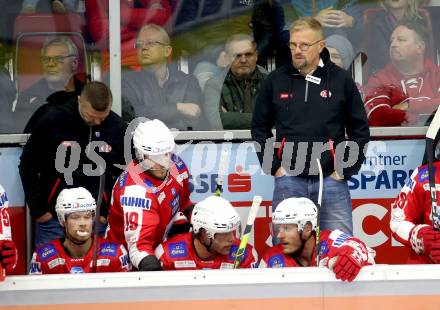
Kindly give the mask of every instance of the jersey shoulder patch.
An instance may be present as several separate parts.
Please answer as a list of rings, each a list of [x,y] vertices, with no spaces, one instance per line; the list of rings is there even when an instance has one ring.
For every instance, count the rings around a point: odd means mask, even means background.
[[[188,253],[188,248],[186,242],[182,241],[183,242],[173,242],[168,244],[168,251],[170,258],[180,258],[187,257]]]
[[[171,156],[171,159],[172,161],[176,166],[178,170],[179,171],[184,170],[186,167],[186,165],[182,159],[177,155],[173,153]]]
[[[102,242],[100,245],[99,256],[108,256],[115,257],[117,254],[118,249],[118,245],[116,243],[110,242]]]
[[[281,268],[286,267],[285,259],[283,254],[278,254],[270,256],[267,262],[268,266],[271,268]]]
[[[50,243],[46,243],[48,244],[43,244],[43,245],[39,247],[37,251],[40,258],[41,258],[42,262],[44,262],[57,255],[58,253],[58,252],[54,245]]]
[[[128,171],[126,169],[119,177],[117,182],[118,186],[119,191],[120,190],[124,187],[126,186],[127,180]]]

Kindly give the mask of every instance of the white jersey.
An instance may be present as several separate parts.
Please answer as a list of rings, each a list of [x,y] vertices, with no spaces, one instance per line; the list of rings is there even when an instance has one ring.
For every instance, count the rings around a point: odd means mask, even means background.
[[[12,240],[11,228],[10,219],[8,211],[8,206],[9,204],[8,199],[6,193],[4,189],[0,183],[0,240]]]

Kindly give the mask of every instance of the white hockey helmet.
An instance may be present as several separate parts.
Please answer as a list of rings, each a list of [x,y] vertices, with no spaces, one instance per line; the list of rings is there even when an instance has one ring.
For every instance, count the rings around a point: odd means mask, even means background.
[[[133,142],[137,158],[139,162],[143,161],[145,155],[151,156],[155,156],[162,155],[173,152],[175,147],[175,143],[174,138],[169,128],[161,121],[157,119],[141,122],[136,128],[133,135]]]
[[[58,196],[55,208],[60,225],[64,227],[65,220],[67,215],[77,212],[89,211],[96,212],[96,204],[95,200],[91,194],[88,190],[82,187],[77,187],[79,188],[63,189]]]
[[[198,233],[202,227],[206,231],[208,238],[213,239],[216,233],[226,233],[237,230],[238,238],[241,233],[241,220],[239,215],[233,206],[226,199],[216,196],[210,196],[196,204],[192,212],[191,223],[192,224],[194,233]]]
[[[317,227],[317,208],[315,204],[309,199],[304,197],[299,198],[288,198],[280,202],[276,208],[272,215],[272,225],[289,224],[296,224],[299,231],[303,230],[305,225],[310,222],[314,231]]]
[[[0,208],[8,208],[9,203],[7,195],[5,190],[0,183]]]

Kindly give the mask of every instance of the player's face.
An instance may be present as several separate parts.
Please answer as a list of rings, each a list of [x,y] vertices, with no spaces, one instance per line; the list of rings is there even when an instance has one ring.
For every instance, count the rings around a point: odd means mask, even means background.
[[[247,40],[240,41],[232,42],[231,43],[227,51],[227,55],[231,63],[230,69],[233,74],[238,77],[245,77],[251,75],[255,70],[258,56],[255,47],[251,42]]]
[[[393,32],[391,36],[390,49],[390,58],[393,63],[397,65],[400,62],[409,62],[417,60],[424,52],[424,44],[416,40],[416,35],[414,31],[404,26],[398,26]]]
[[[290,46],[293,66],[298,70],[302,70],[307,71],[319,63],[320,54],[324,47],[324,42],[320,36],[320,34],[310,29],[301,29],[290,33]],[[305,50],[301,49],[301,46],[305,46],[308,45],[308,48]]]
[[[167,59],[171,55],[172,49],[170,45],[166,41],[162,34],[158,31],[154,29],[150,28],[150,29],[147,28],[139,34],[135,44],[136,44],[137,56],[139,64],[146,66],[163,63],[166,63]]]
[[[74,243],[80,244],[88,240],[91,236],[93,224],[93,212],[89,211],[83,211],[79,212],[75,212],[67,215],[65,223],[66,231],[66,237]]]
[[[228,255],[230,251],[231,247],[236,239],[237,234],[236,230],[226,233],[216,233],[214,239],[212,243],[211,249],[217,253],[221,255]]]
[[[165,153],[167,154],[159,155],[153,155],[145,156],[144,163],[145,167],[147,168],[149,173],[154,177],[160,179],[164,179],[167,175],[170,164],[171,153]]]
[[[43,73],[46,79],[50,83],[61,83],[65,84],[75,72],[77,68],[77,59],[74,55],[70,55],[68,47],[65,45],[48,45],[41,56],[41,60],[43,68]]]
[[[278,239],[283,248],[283,252],[286,254],[291,254],[295,253],[302,248],[302,242],[300,233],[296,224],[280,224],[277,228],[278,231],[277,236]]]
[[[99,125],[106,119],[110,112],[111,108],[111,104],[109,104],[109,107],[104,111],[96,111],[84,96],[78,96],[78,102],[80,115],[87,125],[92,126],[97,126]]]

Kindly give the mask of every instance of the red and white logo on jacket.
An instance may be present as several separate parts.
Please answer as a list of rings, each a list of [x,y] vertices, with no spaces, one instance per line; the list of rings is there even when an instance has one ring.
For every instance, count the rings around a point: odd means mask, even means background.
[[[323,98],[330,98],[332,94],[331,93],[329,90],[324,90],[320,92],[320,96]]]

